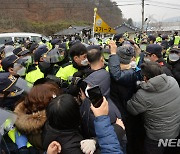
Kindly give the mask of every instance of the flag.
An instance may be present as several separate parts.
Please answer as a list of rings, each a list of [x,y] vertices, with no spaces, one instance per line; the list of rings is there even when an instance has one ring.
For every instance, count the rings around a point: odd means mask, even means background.
[[[94,30],[96,33],[112,34],[114,34],[117,32],[112,28],[107,24],[107,23],[103,21],[101,17],[96,13],[95,21]]]

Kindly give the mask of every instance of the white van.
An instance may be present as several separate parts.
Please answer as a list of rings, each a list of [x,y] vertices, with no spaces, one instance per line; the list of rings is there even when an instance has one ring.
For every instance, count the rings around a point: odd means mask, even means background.
[[[49,41],[49,39],[45,36],[40,34],[34,33],[26,33],[24,32],[18,33],[14,32],[16,33],[1,33],[0,36],[0,47],[3,46],[6,41],[10,41],[12,40],[13,42],[17,40],[21,40],[21,41],[29,39],[31,41],[35,41],[33,42],[39,43],[41,40],[41,38],[47,41]]]

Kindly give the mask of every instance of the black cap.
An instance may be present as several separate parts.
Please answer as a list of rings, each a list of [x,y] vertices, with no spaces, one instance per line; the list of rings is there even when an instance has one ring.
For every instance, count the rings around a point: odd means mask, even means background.
[[[166,34],[165,34],[162,36],[162,40],[168,39],[168,35]]]
[[[116,34],[113,39],[114,40],[119,41],[119,39],[124,37],[122,33],[120,34]]]
[[[3,70],[7,70],[8,68],[9,67],[16,62],[19,58],[19,57],[15,55],[11,55],[3,59],[1,63]]]
[[[1,73],[0,74],[0,92],[8,91],[12,91],[13,89],[13,87],[17,80],[17,78],[13,76],[8,72],[3,72]]]
[[[159,57],[159,56],[163,56],[162,55],[161,51],[162,53],[162,47],[158,44],[151,44],[147,46],[146,49],[146,53],[150,54],[154,54]]]
[[[51,43],[53,46],[59,43],[60,41],[60,39],[56,38],[58,39],[53,39],[51,42]]]
[[[27,50],[23,50],[21,49],[23,48],[19,47],[13,50],[13,52],[14,54],[20,57],[21,56],[23,56],[27,54],[28,53],[30,53],[30,51],[26,49]]]
[[[39,45],[36,43],[32,43],[30,48],[29,49],[30,53],[31,52],[37,48],[38,48]]]
[[[156,41],[156,37],[153,35],[149,35],[148,38],[149,43],[151,41],[155,42]]]
[[[45,46],[40,46],[39,49],[38,47],[34,53],[34,61],[36,62],[40,61],[41,56],[46,53],[47,53],[48,49],[47,46],[43,45]]]
[[[20,47],[16,48],[13,50],[13,52],[14,54],[18,56],[21,54],[22,50],[22,48]]]
[[[21,64],[26,61],[25,59],[21,59],[16,55],[12,54],[14,55],[11,55],[3,59],[1,63],[3,70],[7,70],[9,66],[10,67],[12,64],[17,63]]]

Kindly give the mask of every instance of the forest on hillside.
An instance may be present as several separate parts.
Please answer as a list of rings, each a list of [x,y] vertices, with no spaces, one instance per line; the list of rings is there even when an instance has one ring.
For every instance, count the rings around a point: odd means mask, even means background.
[[[9,31],[21,31],[36,32],[43,33],[47,35],[50,35],[58,31],[71,25],[92,25],[93,21],[93,16],[95,6],[98,8],[98,13],[110,26],[114,27],[121,24],[125,19],[122,18],[122,13],[120,9],[115,3],[110,0],[0,0],[0,32]]]

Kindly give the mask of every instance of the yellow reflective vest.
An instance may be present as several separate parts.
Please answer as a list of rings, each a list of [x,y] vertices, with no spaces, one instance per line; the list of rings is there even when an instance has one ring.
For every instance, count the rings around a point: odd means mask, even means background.
[[[74,75],[74,73],[78,72],[78,69],[74,68],[72,64],[69,65],[65,67],[61,67],[58,72],[57,71],[56,77],[59,77],[64,80],[67,81],[69,78],[70,77]]]
[[[44,75],[40,70],[38,66],[36,66],[36,70],[32,70],[32,71],[26,74],[25,80],[31,83],[33,83],[37,80],[41,78],[44,78]]]
[[[175,36],[174,43],[174,45],[178,46],[180,41],[180,36]]]
[[[156,42],[162,42],[162,38],[161,37],[157,37],[156,40]]]

